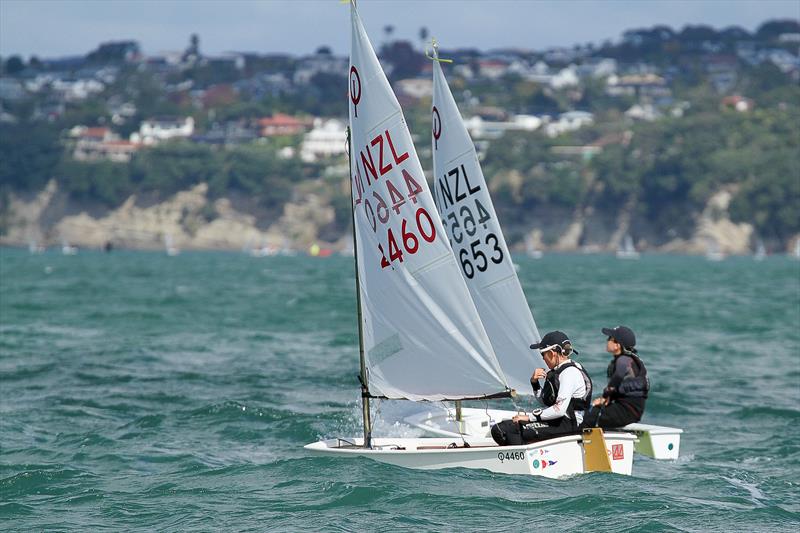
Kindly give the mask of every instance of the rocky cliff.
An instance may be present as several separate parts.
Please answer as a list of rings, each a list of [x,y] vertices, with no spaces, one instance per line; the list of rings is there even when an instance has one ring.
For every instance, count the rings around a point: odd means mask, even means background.
[[[59,192],[57,184],[53,180],[39,194],[26,198],[11,194],[6,215],[6,231],[0,238],[1,245],[26,246],[33,242],[46,246],[68,244],[86,248],[101,248],[109,242],[118,247],[137,249],[161,249],[167,242],[178,249],[289,249],[304,250],[316,242],[343,250],[349,241],[348,221],[335,223],[335,211],[330,198],[318,192],[298,190],[291,201],[271,217],[272,221],[265,225],[264,219],[244,209],[237,209],[230,198],[209,199],[207,184],[201,184],[159,202],[148,202],[131,195],[119,208],[108,210],[80,206]],[[627,205],[614,220],[600,221],[591,207],[580,207],[572,213],[562,213],[557,224],[546,214],[510,225],[506,232],[510,247],[522,249],[524,242],[532,243],[537,249],[563,251],[614,251],[626,233],[637,237],[636,247],[642,250],[681,253],[705,253],[712,247],[726,254],[749,254],[752,249],[753,227],[748,224],[732,222],[727,213],[733,190],[721,190],[712,196],[694,224],[694,231],[688,238],[650,239],[643,237],[630,213],[635,206]]]

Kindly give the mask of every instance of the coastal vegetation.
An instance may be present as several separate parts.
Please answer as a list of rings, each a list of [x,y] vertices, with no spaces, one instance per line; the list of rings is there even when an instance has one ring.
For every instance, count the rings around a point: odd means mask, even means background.
[[[663,26],[627,31],[619,43],[578,46],[570,50],[484,54],[473,50],[441,51],[465,68],[447,74],[464,115],[491,112],[506,117],[523,114],[548,118],[576,110],[591,113],[592,120],[583,126],[552,134],[541,128],[530,131],[514,130],[479,143],[484,171],[503,219],[510,227],[546,210],[595,212],[613,219],[622,210],[658,240],[689,235],[712,195],[727,190],[732,198],[725,214],[734,222],[750,223],[759,237],[784,242],[800,232],[800,66],[797,21],[768,21],[752,34],[736,27],[718,31],[704,26],[688,26],[679,32]],[[134,42],[108,43],[72,62],[0,57],[4,77],[18,84],[0,93],[0,232],[7,226],[10,194],[34,194],[52,180],[73,200],[113,209],[135,194],[158,200],[205,182],[211,200],[238,192],[265,208],[278,209],[302,191],[315,190],[337,212],[330,235],[348,231],[346,157],[312,161],[299,156],[302,134],[242,137],[233,142],[225,132],[222,143],[209,141],[209,132],[247,130],[256,118],[285,113],[309,121],[316,116],[344,116],[347,70],[328,67],[347,62],[322,46],[310,60],[283,55],[242,57],[240,62],[201,57],[198,37],[194,35],[178,67],[143,59]],[[104,128],[126,142],[150,116],[191,116],[200,135],[139,147],[124,161],[75,157],[74,127]],[[549,70],[596,67],[600,61],[615,61],[615,74],[581,74],[577,82],[560,87],[509,68],[498,77],[479,75],[486,58],[527,65],[548,64]],[[424,77],[425,57],[408,42],[388,41],[382,46],[381,57],[391,65],[392,82]],[[424,163],[429,162],[429,95],[402,101]],[[79,98],[63,96],[53,80],[66,71],[76,78],[83,70],[107,81]],[[609,76],[657,79],[613,93]],[[644,118],[630,113],[634,106],[646,106],[650,114]],[[123,103],[132,111],[117,111]]]

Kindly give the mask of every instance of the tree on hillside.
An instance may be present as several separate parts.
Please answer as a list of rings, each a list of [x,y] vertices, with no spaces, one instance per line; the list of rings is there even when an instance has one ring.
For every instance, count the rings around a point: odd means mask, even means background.
[[[773,20],[763,23],[756,31],[756,37],[761,40],[770,41],[776,39],[779,35],[789,33],[800,33],[800,21],[789,19],[785,19],[783,20]]]
[[[0,188],[6,188],[27,191],[36,191],[41,189],[51,178],[55,177],[62,149],[59,143],[57,131],[42,124],[0,124]]]
[[[13,55],[7,60],[4,65],[4,72],[10,75],[14,75],[19,73],[25,69],[25,65],[21,57],[17,55]]]
[[[383,46],[380,53],[381,59],[386,61],[393,66],[391,74],[391,79],[401,79],[414,76],[418,74],[425,63],[425,57],[414,49],[410,42],[406,41],[395,41],[391,43]]]

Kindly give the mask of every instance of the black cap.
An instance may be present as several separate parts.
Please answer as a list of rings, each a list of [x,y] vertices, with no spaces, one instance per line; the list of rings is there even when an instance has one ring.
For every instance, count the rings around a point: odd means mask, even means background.
[[[602,333],[612,338],[624,347],[629,349],[634,347],[636,343],[636,339],[634,333],[630,328],[623,326],[618,326],[614,328],[602,328]]]
[[[529,348],[541,350],[541,349],[556,345],[563,347],[567,344],[572,344],[566,334],[560,331],[553,331],[544,335],[539,343],[531,344]],[[578,351],[573,348],[573,353],[578,354]]]

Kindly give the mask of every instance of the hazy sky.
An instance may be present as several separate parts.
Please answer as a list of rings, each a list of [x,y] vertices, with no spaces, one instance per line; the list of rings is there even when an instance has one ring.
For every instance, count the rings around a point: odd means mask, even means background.
[[[191,33],[199,33],[202,52],[209,54],[231,51],[309,53],[321,45],[329,45],[338,55],[349,53],[348,6],[336,0],[0,0],[0,54],[48,57],[85,54],[105,40],[137,39],[146,55],[184,49]],[[800,0],[667,0],[607,1],[377,0],[361,0],[357,5],[373,42],[382,42],[384,25],[395,26],[394,36],[418,41],[419,29],[425,25],[444,47],[473,47],[484,50],[503,47],[538,49],[619,38],[625,29],[663,24],[679,29],[687,24],[706,24],[717,28],[738,25],[752,31],[769,18],[800,18]]]

